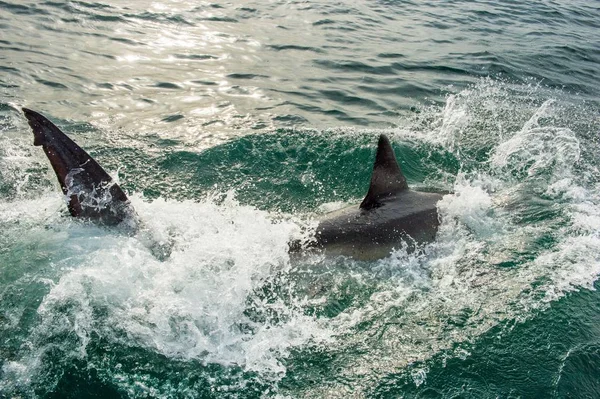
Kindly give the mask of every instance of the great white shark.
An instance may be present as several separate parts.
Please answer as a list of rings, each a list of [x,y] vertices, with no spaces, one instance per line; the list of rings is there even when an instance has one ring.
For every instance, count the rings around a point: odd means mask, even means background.
[[[319,223],[312,238],[306,242],[295,241],[289,245],[292,252],[321,250],[327,254],[348,256],[358,259],[377,259],[389,255],[393,248],[399,248],[404,241],[409,250],[415,249],[415,243],[432,241],[435,237],[439,223],[437,203],[445,193],[416,191],[410,189],[399,165],[389,140],[385,135],[380,135],[368,192],[360,205],[353,205],[326,215]],[[136,225],[135,211],[123,190],[93,158],[43,115],[29,109],[22,108],[34,135],[34,145],[42,147],[57,177],[62,190],[68,200],[67,206],[71,216],[90,220],[103,225],[119,225],[126,221],[129,225]]]
[[[352,205],[326,215],[318,224],[314,237],[304,247],[323,250],[327,254],[348,256],[362,260],[373,260],[388,256],[394,248],[400,248],[404,242],[409,251],[415,250],[416,244],[434,240],[440,223],[436,205],[446,192],[422,192],[409,189],[406,179],[400,167],[388,138],[382,134],[379,139],[368,192],[360,205]]]

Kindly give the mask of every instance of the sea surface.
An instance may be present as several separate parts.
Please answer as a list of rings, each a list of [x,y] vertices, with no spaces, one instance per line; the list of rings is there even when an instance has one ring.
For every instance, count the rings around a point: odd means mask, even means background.
[[[445,0],[230,1],[142,0],[64,1],[0,0],[0,398],[600,398],[600,381],[600,2],[592,0],[487,1]],[[321,214],[361,201],[367,190],[377,139],[381,133],[389,135],[411,188],[450,191],[437,206],[441,222],[436,240],[409,254],[401,243],[386,259],[370,262],[314,254],[289,256],[288,241],[310,237]],[[19,109],[25,106],[45,114],[104,166],[129,195],[144,227],[136,234],[70,219],[56,179]]]

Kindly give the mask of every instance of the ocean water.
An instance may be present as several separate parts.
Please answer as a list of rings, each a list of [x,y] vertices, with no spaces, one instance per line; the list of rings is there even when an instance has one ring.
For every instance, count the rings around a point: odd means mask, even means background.
[[[0,1],[0,398],[600,398],[600,205],[600,3],[593,1],[229,1]],[[409,254],[402,244],[386,259],[369,262],[315,255],[289,257],[288,241],[309,236],[321,214],[358,201],[366,194],[377,136],[389,135],[411,187],[451,191],[438,205],[441,224],[436,240]],[[69,217],[53,173],[19,109],[23,105],[45,114],[99,161],[128,193],[145,228],[135,234],[98,227]]]

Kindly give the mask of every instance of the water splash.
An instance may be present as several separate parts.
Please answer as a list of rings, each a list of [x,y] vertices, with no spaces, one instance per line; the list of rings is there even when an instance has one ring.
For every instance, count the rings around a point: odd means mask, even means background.
[[[372,263],[315,256],[292,261],[287,254],[288,239],[300,236],[305,223],[294,216],[271,213],[240,203],[224,192],[199,201],[158,198],[154,202],[133,194],[132,202],[147,229],[135,235],[106,230],[61,217],[62,196],[27,192],[28,197],[0,202],[0,222],[10,234],[1,235],[6,251],[0,254],[12,271],[2,270],[2,331],[12,336],[14,343],[2,349],[5,354],[0,389],[13,394],[47,392],[68,379],[62,377],[75,363],[82,370],[95,369],[99,380],[133,396],[142,394],[175,397],[183,391],[239,396],[246,392],[267,396],[318,397],[367,396],[394,374],[410,368],[415,384],[427,385],[427,361],[440,354],[461,358],[468,356],[469,346],[492,328],[526,320],[572,290],[591,287],[600,272],[600,211],[595,163],[588,158],[598,144],[589,136],[595,120],[570,119],[566,116],[586,114],[540,88],[485,81],[450,98],[445,107],[425,109],[414,123],[401,129],[359,131],[339,129],[317,149],[333,160],[342,145],[350,158],[366,155],[367,137],[385,132],[415,152],[429,168],[445,169],[447,158],[458,164],[459,173],[448,182],[444,173],[429,173],[439,185],[450,184],[454,190],[438,204],[442,222],[437,240],[410,254],[401,246],[388,258]],[[316,161],[302,180],[308,192],[323,186]],[[287,136],[304,144],[320,132],[309,131]],[[272,136],[251,145],[280,145]],[[13,300],[27,286],[27,301]],[[157,259],[153,245],[169,249]],[[314,155],[297,152],[298,164]],[[321,206],[323,211],[339,206],[335,203]]]
[[[515,87],[502,82],[483,80],[477,85],[450,98],[441,110],[433,107],[418,117],[414,128],[406,127],[396,132],[399,137],[449,147],[460,161],[462,170],[455,179],[453,193],[446,196],[437,206],[442,221],[436,241],[415,254],[408,254],[401,248],[389,258],[379,262],[372,270],[387,270],[385,281],[362,280],[377,286],[367,302],[357,301],[331,320],[339,335],[338,347],[331,350],[332,366],[327,376],[335,381],[323,381],[316,389],[302,389],[301,397],[365,397],[386,380],[375,376],[393,376],[412,364],[425,364],[435,354],[446,353],[450,356],[460,356],[478,338],[495,326],[526,320],[572,290],[591,288],[600,273],[597,179],[589,178],[589,172],[580,177],[583,168],[595,165],[583,157],[581,147],[596,144],[588,132],[576,133],[578,122],[565,117],[569,105],[557,99],[543,99],[549,93],[538,87]],[[409,369],[416,385],[426,382],[426,368]],[[356,354],[346,362],[346,353]]]

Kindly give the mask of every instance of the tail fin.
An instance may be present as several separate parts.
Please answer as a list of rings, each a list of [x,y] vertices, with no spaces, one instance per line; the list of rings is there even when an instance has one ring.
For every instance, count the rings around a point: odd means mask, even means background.
[[[27,108],[22,108],[34,135],[34,145],[42,147],[55,172],[62,190],[69,199],[68,208],[72,216],[86,218],[108,225],[115,225],[121,222],[133,214],[133,210],[126,195],[122,190],[96,161],[49,120],[42,115]]]

